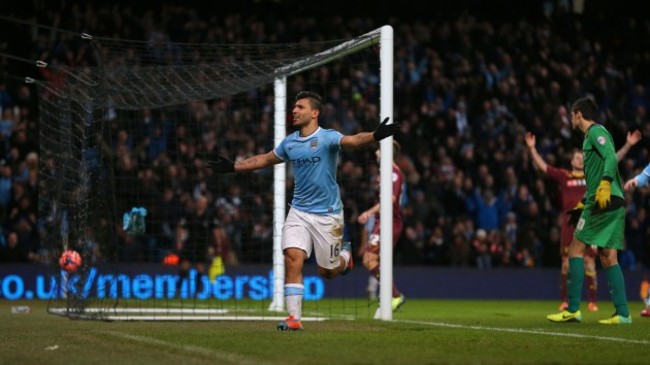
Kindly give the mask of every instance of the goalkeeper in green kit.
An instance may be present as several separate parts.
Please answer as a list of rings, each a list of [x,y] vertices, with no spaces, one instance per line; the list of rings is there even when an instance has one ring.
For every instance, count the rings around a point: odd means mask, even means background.
[[[615,311],[612,317],[598,321],[602,324],[632,324],[627,301],[623,274],[617,260],[617,250],[623,249],[625,213],[621,179],[619,175],[616,153],[611,135],[604,127],[595,122],[598,115],[598,107],[591,98],[581,98],[574,102],[571,110],[572,126],[585,134],[583,145],[584,162],[587,190],[584,197],[570,213],[576,226],[573,240],[569,247],[568,308],[556,314],[547,315],[547,319],[553,322],[580,322],[582,318],[580,310],[581,293],[584,279],[584,255],[588,245],[596,245],[601,264],[606,274]]]

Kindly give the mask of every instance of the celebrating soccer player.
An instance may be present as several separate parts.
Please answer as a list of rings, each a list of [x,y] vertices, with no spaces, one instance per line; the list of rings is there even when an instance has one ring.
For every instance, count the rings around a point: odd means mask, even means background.
[[[309,91],[297,93],[292,111],[293,119],[293,126],[297,131],[289,135],[272,151],[235,162],[222,157],[215,161],[208,162],[207,167],[218,173],[240,172],[256,170],[284,162],[289,162],[293,166],[295,183],[293,200],[282,231],[282,247],[284,255],[285,269],[284,295],[289,314],[288,318],[278,324],[278,330],[302,330],[301,315],[304,290],[302,271],[305,259],[314,251],[319,274],[326,278],[333,278],[339,275],[348,273],[353,266],[350,242],[343,242],[344,221],[342,204],[336,177],[338,154],[343,149],[347,150],[369,145],[393,135],[399,129],[399,123],[388,124],[388,116],[380,123],[374,132],[362,132],[354,135],[346,136],[337,131],[319,127],[319,117],[323,109],[323,102],[319,94]]]

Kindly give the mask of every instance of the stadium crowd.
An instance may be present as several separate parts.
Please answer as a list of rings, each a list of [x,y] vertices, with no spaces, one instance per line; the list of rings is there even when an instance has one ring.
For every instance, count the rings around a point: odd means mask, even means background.
[[[559,211],[555,186],[533,167],[523,136],[528,131],[537,136],[537,149],[549,164],[567,168],[572,150],[581,147],[581,137],[572,131],[568,106],[576,98],[591,94],[601,108],[602,118],[620,148],[629,131],[639,129],[644,139],[632,148],[619,166],[624,180],[636,175],[650,160],[649,88],[650,38],[647,21],[628,15],[600,27],[600,14],[574,12],[562,2],[547,1],[525,16],[509,19],[496,19],[466,12],[441,12],[407,20],[395,15],[380,20],[367,15],[294,17],[280,12],[268,16],[239,14],[209,15],[188,5],[164,6],[155,11],[138,9],[128,5],[91,5],[70,0],[30,18],[38,23],[118,38],[148,41],[155,39],[197,43],[243,43],[311,41],[362,35],[385,24],[393,25],[395,38],[394,117],[402,126],[396,137],[403,147],[397,162],[406,176],[405,231],[395,252],[395,264],[491,267],[559,267]],[[208,186],[199,189],[172,163],[164,170],[156,168],[162,159],[188,160],[192,144],[206,136],[187,136],[188,144],[178,148],[179,156],[160,153],[183,139],[178,130],[168,131],[161,126],[137,133],[127,128],[115,129],[116,173],[124,187],[115,187],[127,202],[130,185],[151,186],[150,214],[159,220],[149,228],[158,232],[144,241],[123,235],[124,260],[159,261],[175,243],[178,224],[191,224],[199,200],[207,195],[207,205],[215,211],[214,223],[221,230],[218,248],[240,263],[257,262],[243,247],[253,240],[268,248],[268,260],[272,247],[272,224],[263,207],[266,197],[235,184],[212,195]],[[0,81],[0,230],[0,262],[38,262],[44,223],[38,213],[38,99],[34,88],[17,82],[5,73]],[[621,253],[621,265],[632,270],[650,266],[648,201],[650,189],[646,187],[627,194],[626,250]],[[30,32],[29,57],[72,66],[85,64],[89,51],[67,34],[44,29]],[[371,197],[351,195],[353,186],[368,186],[378,170],[363,166],[359,159],[345,154],[339,170],[350,237],[359,240],[356,216]],[[253,138],[245,129],[226,136],[208,135],[212,145],[227,146],[234,140],[255,142],[238,152],[243,155],[269,149],[272,137],[269,129]],[[338,113],[350,119],[328,121],[350,133],[365,128],[360,103],[337,103]],[[372,84],[354,80],[361,97],[374,93]],[[325,91],[324,100],[336,101],[336,87]],[[227,119],[244,113],[221,115],[215,112],[210,116]],[[206,107],[212,111],[220,110],[219,101]],[[206,104],[191,105],[199,115]],[[44,4],[35,0],[35,9]],[[146,140],[146,149],[138,148]],[[143,112],[145,118],[156,118]]]

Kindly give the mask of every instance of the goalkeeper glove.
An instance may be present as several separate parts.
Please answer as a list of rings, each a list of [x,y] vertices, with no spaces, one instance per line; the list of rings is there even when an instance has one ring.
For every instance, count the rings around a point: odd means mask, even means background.
[[[567,212],[567,215],[569,215],[568,224],[571,226],[576,227],[581,216],[582,212],[584,208],[584,204],[582,200],[578,202],[576,206]]]
[[[598,205],[600,209],[604,209],[610,204],[611,198],[611,183],[612,179],[608,177],[603,177],[596,191],[595,200]]]
[[[235,171],[234,166],[234,162],[221,155],[214,161],[208,161],[205,166],[210,169],[217,173],[231,173]]]
[[[379,125],[374,132],[373,136],[376,141],[379,141],[387,137],[394,135],[398,130],[400,126],[398,123],[387,124],[389,120],[389,117],[386,117]]]

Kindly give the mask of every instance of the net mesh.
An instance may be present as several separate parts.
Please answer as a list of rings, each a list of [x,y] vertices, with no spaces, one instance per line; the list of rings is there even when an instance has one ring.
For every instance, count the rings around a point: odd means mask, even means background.
[[[291,75],[358,50],[376,42],[376,37],[370,35],[346,40],[281,44],[231,45],[192,44],[172,43],[154,40],[143,42],[95,37],[89,40],[100,56],[97,68],[91,67],[82,70],[63,68],[61,70],[74,77],[76,82],[93,88],[78,87],[74,95],[82,99],[109,100],[113,107],[119,109],[140,109],[144,106],[151,108],[157,108],[199,100],[209,100],[245,92],[263,85],[269,85],[274,79]]]
[[[277,318],[267,310],[273,297],[273,170],[267,169],[248,174],[214,175],[204,164],[222,154],[238,160],[273,149],[274,80],[286,78],[290,97],[307,88],[323,94],[327,104],[320,124],[348,134],[374,128],[378,119],[379,81],[378,38],[376,33],[351,39],[289,44],[226,45],[173,43],[153,36],[148,42],[82,36],[95,56],[94,61],[78,67],[48,65],[46,81],[39,84],[41,125],[40,216],[45,217],[41,236],[53,263],[51,312],[80,318],[165,320]],[[366,176],[374,158],[374,150],[343,154],[339,174],[350,240],[357,240],[356,211],[372,204],[371,178]],[[315,274],[315,265],[307,265],[305,314],[316,319],[338,315],[357,316],[359,311],[368,311],[368,302],[322,297],[322,284],[307,274]],[[74,274],[60,270],[57,259],[65,249],[74,249],[82,255],[82,264]],[[286,181],[288,202],[291,198],[291,170]],[[327,285],[346,285],[340,278]],[[293,100],[282,100],[290,111]]]

